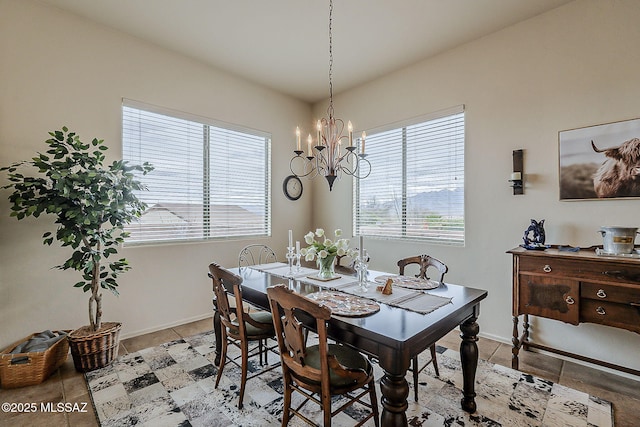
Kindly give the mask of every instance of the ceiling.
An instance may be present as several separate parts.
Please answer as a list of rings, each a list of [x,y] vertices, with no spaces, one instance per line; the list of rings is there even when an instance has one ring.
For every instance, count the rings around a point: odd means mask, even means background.
[[[329,1],[315,0],[39,0],[185,55],[307,102],[315,102],[329,97]],[[439,53],[563,5],[573,0],[336,0],[333,9],[333,90],[336,94]]]

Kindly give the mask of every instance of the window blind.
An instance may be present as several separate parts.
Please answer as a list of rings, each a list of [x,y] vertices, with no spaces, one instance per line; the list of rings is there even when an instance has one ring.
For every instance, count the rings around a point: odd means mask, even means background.
[[[246,236],[266,236],[270,234],[270,139],[268,135],[231,126],[225,127],[207,119],[153,107],[131,101],[125,101],[122,108],[123,120],[123,159],[134,164],[149,162],[156,168],[150,174],[137,176],[148,188],[137,195],[149,206],[138,221],[127,226],[126,231],[131,232],[126,244],[163,242]]]
[[[443,244],[464,245],[464,111],[461,107],[434,114],[411,123],[400,125],[368,135],[366,141],[366,152],[372,165],[372,173],[365,179],[354,181],[354,229],[356,234],[374,237],[420,240]]]

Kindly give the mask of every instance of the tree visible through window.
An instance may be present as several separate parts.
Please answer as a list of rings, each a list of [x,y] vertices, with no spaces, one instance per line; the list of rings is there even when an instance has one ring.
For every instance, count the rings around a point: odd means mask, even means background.
[[[155,168],[151,174],[138,177],[149,189],[137,195],[149,205],[139,221],[128,226],[127,231],[132,232],[126,243],[159,242],[245,236],[266,236],[270,234],[270,135],[229,125],[221,125],[199,117],[164,110],[131,101],[125,101],[123,108],[123,159],[137,164],[148,160]]]
[[[372,165],[372,171],[368,179],[356,180],[354,192],[354,228],[356,235],[391,238],[422,240],[441,244],[464,245],[465,232],[464,213],[464,112],[462,106],[445,112],[441,112],[415,122],[367,135],[367,157]]]

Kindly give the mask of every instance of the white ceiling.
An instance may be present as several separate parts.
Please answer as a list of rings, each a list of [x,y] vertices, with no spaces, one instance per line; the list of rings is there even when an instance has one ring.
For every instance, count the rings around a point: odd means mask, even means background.
[[[329,41],[328,32],[329,2],[317,0],[39,0],[130,34],[308,102],[314,102],[328,97]],[[450,49],[567,3],[573,0],[335,0],[333,15],[333,89],[335,94],[412,64],[443,51]]]

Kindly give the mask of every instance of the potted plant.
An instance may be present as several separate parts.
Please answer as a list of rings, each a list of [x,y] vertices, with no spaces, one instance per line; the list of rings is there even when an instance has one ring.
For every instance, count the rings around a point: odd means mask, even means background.
[[[37,217],[44,213],[54,215],[57,226],[55,233],[47,232],[43,234],[43,244],[51,245],[55,238],[64,247],[69,246],[73,251],[71,257],[62,264],[54,267],[63,270],[72,269],[81,272],[83,278],[73,286],[90,293],[88,305],[89,324],[71,332],[68,339],[77,371],[86,372],[109,364],[117,353],[121,324],[116,322],[102,322],[102,288],[118,295],[117,276],[130,269],[127,259],[113,259],[128,233],[123,231],[124,226],[140,216],[147,206],[137,198],[135,192],[146,188],[134,177],[134,170],[147,174],[154,168],[148,163],[132,166],[121,160],[107,166],[103,164],[107,147],[102,140],[93,139],[91,143],[83,143],[78,136],[64,127],[59,131],[49,132],[51,138],[47,140],[48,150],[27,161],[21,161],[0,169],[7,172],[10,183],[1,188],[13,190],[9,198],[11,204],[11,215],[20,220],[30,216]],[[23,175],[22,169],[27,166],[37,168],[33,176]]]

